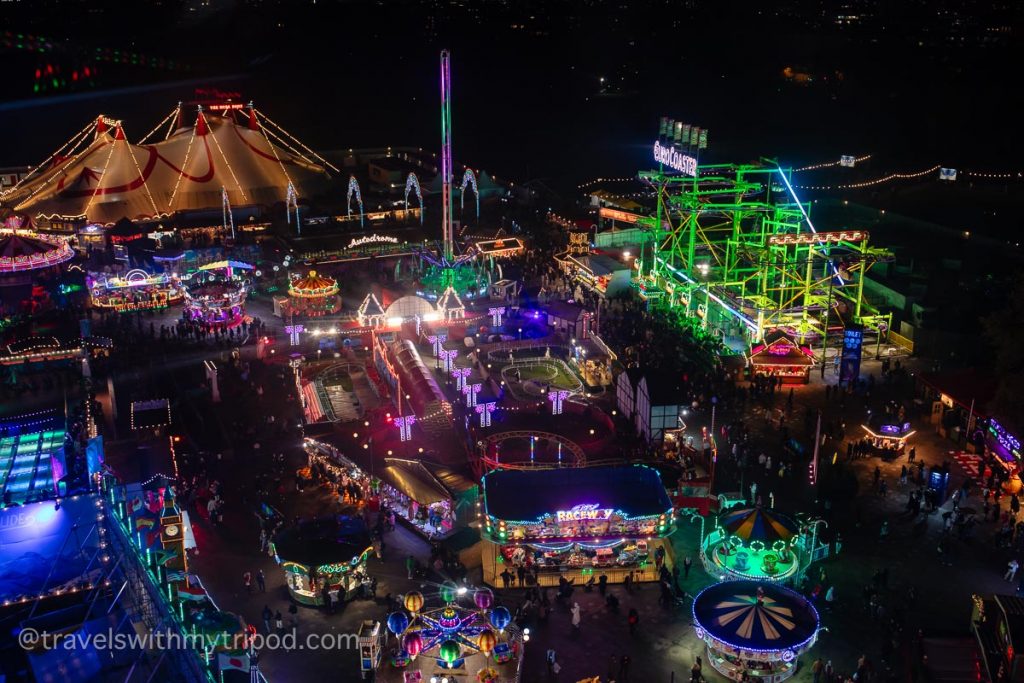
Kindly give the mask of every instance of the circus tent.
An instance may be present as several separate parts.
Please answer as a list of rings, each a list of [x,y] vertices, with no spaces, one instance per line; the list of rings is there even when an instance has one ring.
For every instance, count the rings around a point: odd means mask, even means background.
[[[209,116],[200,109],[193,126],[180,127],[183,117],[180,108],[173,113],[173,130],[164,141],[144,145],[129,143],[119,122],[102,117],[41,165],[26,180],[0,197],[5,205],[36,220],[83,220],[110,225],[122,218],[141,220],[171,215],[181,211],[220,210],[225,190],[232,207],[267,206],[286,200],[290,183],[299,197],[310,197],[325,187],[328,177],[324,161],[306,148],[308,153],[299,152],[300,143],[264,126],[252,106],[237,121],[233,111],[221,116]],[[270,141],[272,136],[290,149]]]

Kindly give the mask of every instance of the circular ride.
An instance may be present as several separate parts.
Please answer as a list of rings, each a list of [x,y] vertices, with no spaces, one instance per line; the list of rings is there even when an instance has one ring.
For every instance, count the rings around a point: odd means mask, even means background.
[[[33,273],[60,265],[73,258],[75,253],[66,240],[21,230],[5,230],[0,233],[0,286],[29,282]]]
[[[691,608],[696,636],[705,643],[709,662],[718,672],[731,679],[778,683],[791,677],[796,671],[798,658],[815,644],[820,628],[820,618],[812,603],[802,595],[777,584],[745,580],[717,583],[705,589],[695,597]]]
[[[715,529],[701,541],[701,558],[707,572],[720,580],[731,579],[755,579],[773,582],[785,581],[796,574],[801,568],[800,555],[797,545],[801,538],[799,527],[795,521],[775,511],[757,507],[751,508],[733,508],[721,514]]]
[[[426,608],[424,596],[416,591],[405,595],[403,609],[392,613],[386,619],[387,630],[397,639],[384,656],[376,674],[378,681],[409,681],[474,680],[480,683],[519,682],[524,645],[529,639],[528,630],[521,630],[514,624],[508,608],[494,605],[494,594],[487,588],[472,589],[449,582],[441,585],[438,596],[442,605]]]
[[[193,275],[184,289],[185,315],[188,320],[216,328],[229,329],[241,324],[245,316],[245,301],[248,295],[250,283],[244,272],[254,269],[251,265],[233,261],[221,261],[202,266],[197,273]]]
[[[93,307],[113,310],[118,312],[151,309],[162,309],[171,304],[179,303],[183,298],[183,287],[177,276],[171,273],[151,274],[140,269],[133,269],[122,275],[109,275],[101,273],[88,273],[86,280],[90,295],[90,302]]]
[[[371,539],[361,518],[341,515],[305,521],[279,533],[274,537],[272,545],[275,557],[285,573],[286,583],[290,596],[299,603],[310,605],[324,605],[330,602],[345,602],[357,596],[365,583],[369,581],[366,570],[366,561],[372,549]]]
[[[318,274],[315,270],[310,270],[307,276],[298,278],[290,281],[288,291],[287,313],[310,317],[319,317],[337,313],[341,308],[338,283],[335,279]]]

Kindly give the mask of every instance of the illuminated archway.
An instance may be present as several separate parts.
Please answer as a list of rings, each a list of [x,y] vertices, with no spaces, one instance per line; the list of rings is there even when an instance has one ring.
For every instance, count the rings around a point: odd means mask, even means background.
[[[359,185],[355,176],[351,175],[349,180],[347,192],[347,215],[351,217],[352,209],[351,201],[354,194],[358,203],[359,209],[360,226],[363,227],[365,214],[363,202]]]

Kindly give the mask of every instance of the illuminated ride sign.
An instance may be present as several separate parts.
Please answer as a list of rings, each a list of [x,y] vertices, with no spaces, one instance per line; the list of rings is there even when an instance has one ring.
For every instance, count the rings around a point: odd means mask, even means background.
[[[358,238],[353,238],[348,245],[346,249],[352,249],[356,247],[372,244],[384,243],[397,244],[399,240],[396,237],[374,234]]]
[[[615,510],[608,508],[599,508],[597,504],[579,504],[568,510],[562,510],[555,513],[556,522],[588,521],[593,520],[609,520]]]
[[[695,177],[697,174],[697,160],[693,157],[683,154],[674,148],[662,146],[658,140],[654,144],[654,157],[655,161],[681,173],[688,176]]]
[[[632,224],[634,224],[642,219],[642,216],[634,213],[604,207],[599,208],[599,217]]]
[[[860,230],[811,233],[779,234],[769,236],[768,243],[775,245],[802,245],[824,243],[853,242],[860,242],[867,241],[869,237],[869,232]]]

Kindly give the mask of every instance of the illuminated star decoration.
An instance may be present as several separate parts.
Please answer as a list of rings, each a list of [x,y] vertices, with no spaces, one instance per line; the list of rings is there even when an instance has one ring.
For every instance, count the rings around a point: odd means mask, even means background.
[[[547,400],[552,403],[552,415],[558,415],[562,414],[564,400],[568,397],[570,392],[566,390],[552,390],[547,393]]]
[[[411,441],[411,427],[416,421],[416,416],[414,415],[395,417],[394,424],[399,428],[400,434],[400,442]]]
[[[475,407],[477,404],[477,394],[482,390],[482,383],[466,383],[462,390],[466,397],[466,407]]]
[[[436,335],[431,335],[427,336],[427,340],[433,345],[433,353],[435,358],[439,358],[444,344],[447,340],[447,335],[441,334]]]
[[[716,617],[716,623],[720,626],[724,627],[735,621],[740,620],[734,631],[740,637],[748,640],[752,638],[755,625],[759,625],[766,640],[777,640],[782,636],[777,627],[790,631],[795,628],[792,609],[778,604],[776,600],[767,596],[759,598],[755,595],[737,595],[732,599],[721,602],[715,606],[715,610],[728,610]]]
[[[451,372],[454,364],[454,360],[458,354],[458,350],[441,350],[440,357],[444,364],[444,372]]]
[[[300,335],[304,330],[304,325],[287,325],[284,329],[290,336],[290,346],[298,346],[300,342]]]
[[[480,416],[480,427],[487,427],[491,426],[491,413],[493,413],[496,407],[496,402],[484,402],[486,403],[479,404],[475,406],[475,410]]]
[[[466,378],[472,373],[472,369],[467,367],[468,368],[456,368],[451,371],[451,375],[456,379],[456,389],[461,392],[466,384]]]

